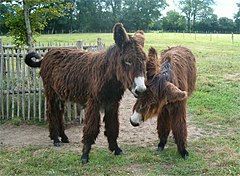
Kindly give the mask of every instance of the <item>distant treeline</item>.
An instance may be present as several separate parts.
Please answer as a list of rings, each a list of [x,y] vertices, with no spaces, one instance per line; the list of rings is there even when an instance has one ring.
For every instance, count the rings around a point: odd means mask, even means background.
[[[166,0],[89,0],[66,0],[61,2],[66,5],[62,16],[52,19],[46,19],[47,24],[44,29],[38,32],[45,33],[60,33],[95,32],[111,32],[114,22],[122,22],[129,31],[133,31],[140,29],[147,31],[152,30],[188,32],[196,32],[227,33],[240,33],[240,12],[234,15],[234,19],[230,19],[225,17],[218,18],[218,16],[213,13],[212,5],[214,5],[214,0],[206,0],[202,1],[196,0],[191,0],[192,2],[191,7],[187,5],[189,0],[176,0],[180,13],[174,10],[168,11],[165,16],[162,15],[162,11],[167,5]],[[15,8],[9,3],[0,3],[0,34],[7,34],[10,30],[5,23],[8,13],[14,14]],[[235,5],[240,8],[240,3]],[[20,2],[18,6],[22,6]]]

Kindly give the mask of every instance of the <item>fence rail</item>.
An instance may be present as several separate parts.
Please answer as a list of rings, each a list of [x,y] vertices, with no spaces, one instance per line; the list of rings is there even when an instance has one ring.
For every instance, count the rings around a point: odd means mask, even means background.
[[[0,120],[9,119],[20,118],[24,120],[29,120],[46,121],[46,101],[43,88],[42,81],[39,75],[39,69],[33,69],[27,66],[24,62],[24,58],[27,53],[27,47],[19,48],[13,45],[4,45],[0,38]],[[84,44],[83,41],[77,41],[76,45],[62,44],[56,44],[54,47],[49,44],[46,46],[39,44],[35,46],[35,50],[39,55],[44,56],[50,49],[55,48],[76,48],[81,50],[96,51],[105,48],[105,46],[102,42],[100,38],[97,39],[97,44]],[[65,120],[71,120],[79,118],[80,121],[82,117],[81,113],[82,109],[80,105],[71,103],[67,103],[65,109]]]

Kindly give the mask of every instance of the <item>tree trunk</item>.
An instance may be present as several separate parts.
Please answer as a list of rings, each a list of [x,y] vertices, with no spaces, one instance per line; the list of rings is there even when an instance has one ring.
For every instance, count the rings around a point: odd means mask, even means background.
[[[24,15],[25,19],[26,28],[27,38],[28,52],[30,52],[34,51],[33,41],[32,37],[32,33],[31,28],[29,16],[29,9],[30,7],[28,3],[28,0],[23,0]]]
[[[193,16],[193,20],[192,29],[195,30],[196,30],[195,27],[196,29],[195,23],[196,25],[196,13],[194,12]]]
[[[191,32],[191,18],[189,17],[187,17],[187,31],[190,32]]]

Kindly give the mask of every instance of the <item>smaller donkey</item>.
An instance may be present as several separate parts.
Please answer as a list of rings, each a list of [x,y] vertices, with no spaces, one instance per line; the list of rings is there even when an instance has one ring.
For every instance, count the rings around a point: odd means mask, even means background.
[[[137,100],[133,108],[133,114],[131,117],[130,121],[133,126],[139,126],[144,121],[154,116],[158,116],[157,125],[158,135],[160,139],[160,143],[158,145],[158,151],[163,151],[171,129],[179,152],[184,159],[189,155],[186,149],[187,132],[186,117],[186,111],[187,99],[192,93],[195,88],[196,76],[196,69],[195,58],[191,51],[185,47],[177,46],[178,47],[173,47],[166,50],[161,54],[160,60],[158,60],[157,52],[154,48],[150,48],[148,55],[149,59],[147,63],[147,80],[146,84],[148,88],[144,96]]]

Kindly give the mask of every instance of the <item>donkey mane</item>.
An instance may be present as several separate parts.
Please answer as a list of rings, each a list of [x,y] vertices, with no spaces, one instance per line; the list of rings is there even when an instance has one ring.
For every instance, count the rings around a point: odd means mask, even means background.
[[[160,66],[160,63],[158,59],[157,52],[154,48],[150,48],[149,51],[149,58],[150,58],[147,63],[147,82],[146,84],[149,88],[151,92],[154,92],[154,94],[158,93],[157,96],[155,94],[153,99],[158,100],[163,97],[163,91],[165,88],[165,82],[167,81],[172,82],[172,64],[170,58],[167,58]],[[151,59],[151,57],[156,57],[155,59]]]

